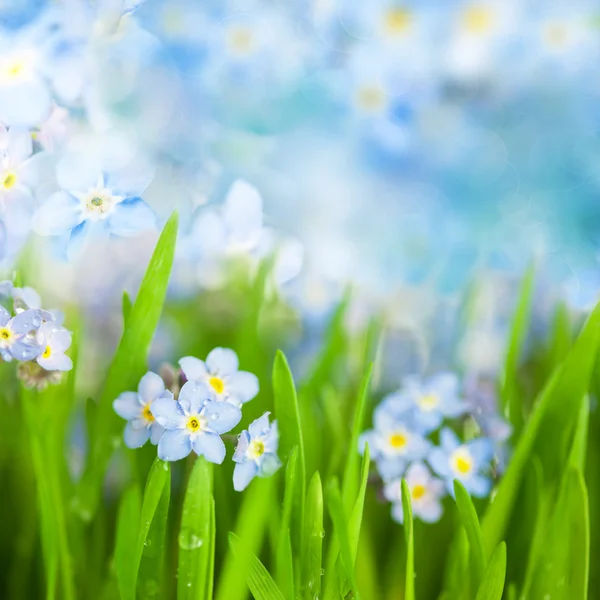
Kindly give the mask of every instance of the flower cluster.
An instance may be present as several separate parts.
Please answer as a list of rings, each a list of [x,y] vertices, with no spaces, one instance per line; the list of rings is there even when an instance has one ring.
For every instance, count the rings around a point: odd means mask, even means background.
[[[128,391],[121,394],[113,403],[115,412],[128,421],[124,434],[125,444],[130,448],[142,447],[148,440],[158,447],[158,457],[166,461],[176,461],[184,458],[192,452],[215,464],[221,464],[225,460],[226,449],[222,436],[235,428],[242,420],[242,405],[255,397],[260,389],[256,375],[238,369],[238,357],[232,349],[215,348],[204,361],[190,356],[180,359],[181,371],[185,381],[176,398],[171,390],[167,389],[162,378],[154,372],[147,372],[140,381],[137,392]],[[244,490],[255,476],[268,477],[281,466],[277,456],[278,438],[277,421],[269,423],[269,413],[265,413],[240,434],[233,459],[236,463],[234,474],[234,488],[238,491]]]
[[[60,380],[59,373],[73,369],[72,359],[65,354],[71,344],[71,333],[62,326],[62,315],[55,311],[46,311],[41,308],[41,300],[35,289],[28,287],[15,287],[11,281],[0,282],[0,296],[12,302],[12,312],[0,304],[0,356],[3,361],[8,362],[15,360],[20,362],[18,371],[19,377],[27,387],[43,388],[49,383]]]
[[[393,505],[392,514],[395,519],[402,523],[401,478],[406,479],[411,496],[414,515],[426,522],[434,522],[440,519],[443,512],[441,500],[447,493],[453,494],[453,482],[458,479],[473,496],[484,497],[490,493],[492,483],[489,474],[493,453],[492,441],[484,437],[463,442],[445,422],[459,418],[467,413],[469,406],[461,397],[459,380],[453,373],[441,373],[425,381],[411,376],[399,391],[384,398],[374,413],[374,428],[364,433],[360,440],[361,451],[368,444],[384,484],[383,494]],[[439,446],[435,446],[431,438],[439,436]]]

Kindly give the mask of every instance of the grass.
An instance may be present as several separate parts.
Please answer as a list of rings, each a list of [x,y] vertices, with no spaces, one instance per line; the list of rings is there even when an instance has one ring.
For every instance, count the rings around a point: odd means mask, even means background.
[[[596,356],[600,339],[600,308],[578,327],[559,306],[547,339],[537,340],[538,368],[529,368],[523,345],[529,329],[533,270],[526,275],[498,385],[516,429],[511,460],[490,501],[473,501],[459,483],[455,489],[456,501],[446,498],[444,519],[430,526],[413,519],[407,485],[402,486],[405,526],[394,523],[369,480],[369,452],[361,459],[357,451],[358,438],[382,393],[372,381],[372,359],[381,322],[375,319],[361,334],[351,335],[343,329],[350,290],[334,313],[307,377],[298,380],[281,350],[294,328],[293,312],[280,299],[267,296],[268,265],[253,278],[235,280],[225,296],[206,294],[193,301],[165,300],[177,228],[176,216],[166,225],[136,298],[123,297],[123,333],[101,390],[90,400],[79,397],[77,357],[73,374],[57,386],[38,393],[19,388],[11,365],[1,364],[0,474],[2,483],[0,543],[0,597],[15,600],[35,598],[101,600],[147,598],[242,600],[251,596],[258,600],[419,599],[473,600],[528,599],[575,600],[600,597],[600,581],[590,566],[599,555],[600,421],[592,406],[600,382]],[[244,410],[244,426],[268,409],[280,421],[282,469],[271,479],[256,480],[241,494],[233,492],[231,453],[221,467],[194,457],[171,465],[160,461],[151,445],[134,452],[121,444],[122,423],[112,412],[111,401],[122,391],[135,388],[147,365],[149,347],[161,316],[179,342],[178,355],[205,356],[214,345],[229,346],[239,351],[242,368],[258,373],[262,391]],[[81,478],[71,476],[75,450],[88,444]]]

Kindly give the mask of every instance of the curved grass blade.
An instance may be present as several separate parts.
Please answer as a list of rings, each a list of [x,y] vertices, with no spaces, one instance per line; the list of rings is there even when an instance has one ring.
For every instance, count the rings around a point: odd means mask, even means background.
[[[478,518],[471,497],[459,481],[455,479],[454,484],[455,499],[462,523],[467,535],[469,543],[472,569],[472,589],[478,589],[483,578],[487,562],[484,545]]]
[[[147,367],[147,356],[162,311],[174,256],[178,222],[177,213],[173,213],[164,228],[154,251],[134,304],[127,319],[122,336],[109,369],[104,388],[99,401],[96,413],[97,422],[94,428],[95,436],[91,443],[91,451],[87,467],[78,490],[74,505],[81,517],[87,520],[91,519],[97,507],[103,478],[115,448],[115,442],[124,423],[113,411],[112,402],[121,392],[136,388],[140,379]]]
[[[139,527],[141,514],[141,494],[138,486],[131,486],[124,494],[120,504],[118,513],[114,562],[119,592],[121,600],[135,600],[136,594],[135,589],[136,585],[135,574]]]
[[[477,593],[476,600],[501,600],[503,595],[506,572],[506,544],[502,541],[491,556],[481,584]]]
[[[212,465],[201,456],[196,459],[190,475],[184,500],[181,522],[178,539],[179,549],[177,593],[178,600],[210,600],[211,596],[207,595],[211,587],[208,582],[214,579],[211,564],[213,558],[211,548],[214,544],[215,531],[214,526],[213,481]]]
[[[247,584],[256,600],[285,600],[284,596],[267,570],[254,553],[248,553],[241,543],[239,538],[230,531],[229,538],[229,542],[230,548],[234,556],[241,557],[244,561],[248,563],[247,578]]]
[[[415,576],[414,567],[414,538],[413,519],[410,492],[406,480],[402,479],[401,486],[403,513],[404,533],[406,548],[405,594],[404,596],[405,600],[415,600],[415,587],[414,580]]]
[[[122,313],[124,325],[127,325],[131,312],[133,305],[131,298],[126,290],[124,291],[122,297]]]
[[[308,590],[311,598],[319,597],[321,592],[321,581],[323,534],[323,496],[321,479],[319,473],[315,472],[310,482],[307,496],[303,551],[302,566],[302,588]]]
[[[293,565],[290,564],[288,558],[288,540],[291,541],[290,532],[293,504],[294,504],[296,477],[296,468],[298,452],[298,447],[295,445],[290,454],[286,468],[285,479],[285,485],[282,515],[277,543],[277,581],[281,587],[285,590],[286,586],[285,582],[289,577],[290,567],[292,570],[292,582],[293,580]]]

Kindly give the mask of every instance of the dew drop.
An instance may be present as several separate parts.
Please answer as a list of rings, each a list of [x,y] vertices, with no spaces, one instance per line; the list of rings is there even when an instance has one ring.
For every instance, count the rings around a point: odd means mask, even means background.
[[[203,545],[203,540],[198,536],[194,534],[191,530],[187,529],[183,529],[180,533],[178,537],[178,543],[181,548],[189,550],[193,550],[199,548]]]
[[[325,536],[325,530],[323,529],[321,529],[319,533],[319,536],[322,538],[326,537]]]

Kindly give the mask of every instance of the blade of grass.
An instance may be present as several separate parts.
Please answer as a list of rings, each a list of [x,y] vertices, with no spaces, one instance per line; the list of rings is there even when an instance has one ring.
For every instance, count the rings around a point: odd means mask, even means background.
[[[117,519],[117,525],[114,563],[119,592],[121,600],[135,600],[136,595],[135,586],[135,572],[137,544],[141,512],[141,494],[137,485],[128,488],[124,494],[120,504]]]
[[[406,481],[403,479],[401,483],[402,502],[403,510],[403,523],[406,548],[405,596],[405,600],[415,600],[415,585],[414,580],[415,576],[414,567],[414,538],[413,519],[410,492]]]
[[[115,448],[115,439],[120,439],[119,433],[124,423],[113,411],[112,402],[121,392],[137,388],[139,380],[147,367],[147,358],[151,343],[162,311],[174,256],[178,222],[177,213],[173,213],[164,228],[154,251],[134,304],[131,310],[120,341],[109,369],[103,391],[98,404],[94,439],[90,442],[91,450],[86,470],[79,486],[73,506],[84,520],[91,519],[96,509],[101,496],[100,489],[104,475]]]
[[[178,600],[211,600],[205,594],[208,590],[207,580],[212,578],[210,549],[215,533],[211,528],[212,524],[213,480],[212,465],[206,461],[204,457],[198,457],[195,462],[189,478],[185,495],[178,539],[179,550],[177,592]]]
[[[309,484],[306,506],[306,516],[304,534],[305,538],[303,546],[302,571],[302,589],[308,590],[309,598],[319,598],[321,591],[322,549],[324,532],[323,527],[323,496],[321,479],[319,473],[315,472]]]
[[[291,522],[293,505],[295,496],[296,470],[298,451],[298,446],[294,446],[290,454],[286,468],[284,498],[283,502],[282,517],[279,531],[277,545],[277,562],[276,579],[278,583],[285,591],[286,587],[285,583],[289,577],[290,566],[293,574],[293,565],[289,565],[288,547],[288,540],[291,540],[290,533]]]
[[[506,572],[506,544],[502,541],[492,554],[480,586],[477,593],[476,600],[501,600],[503,595]]]
[[[236,535],[230,532],[229,537],[229,542],[230,548],[235,557],[243,557],[243,561],[248,563],[247,578],[247,584],[256,600],[285,600],[284,596],[267,570],[254,553],[247,553],[245,549]]]

